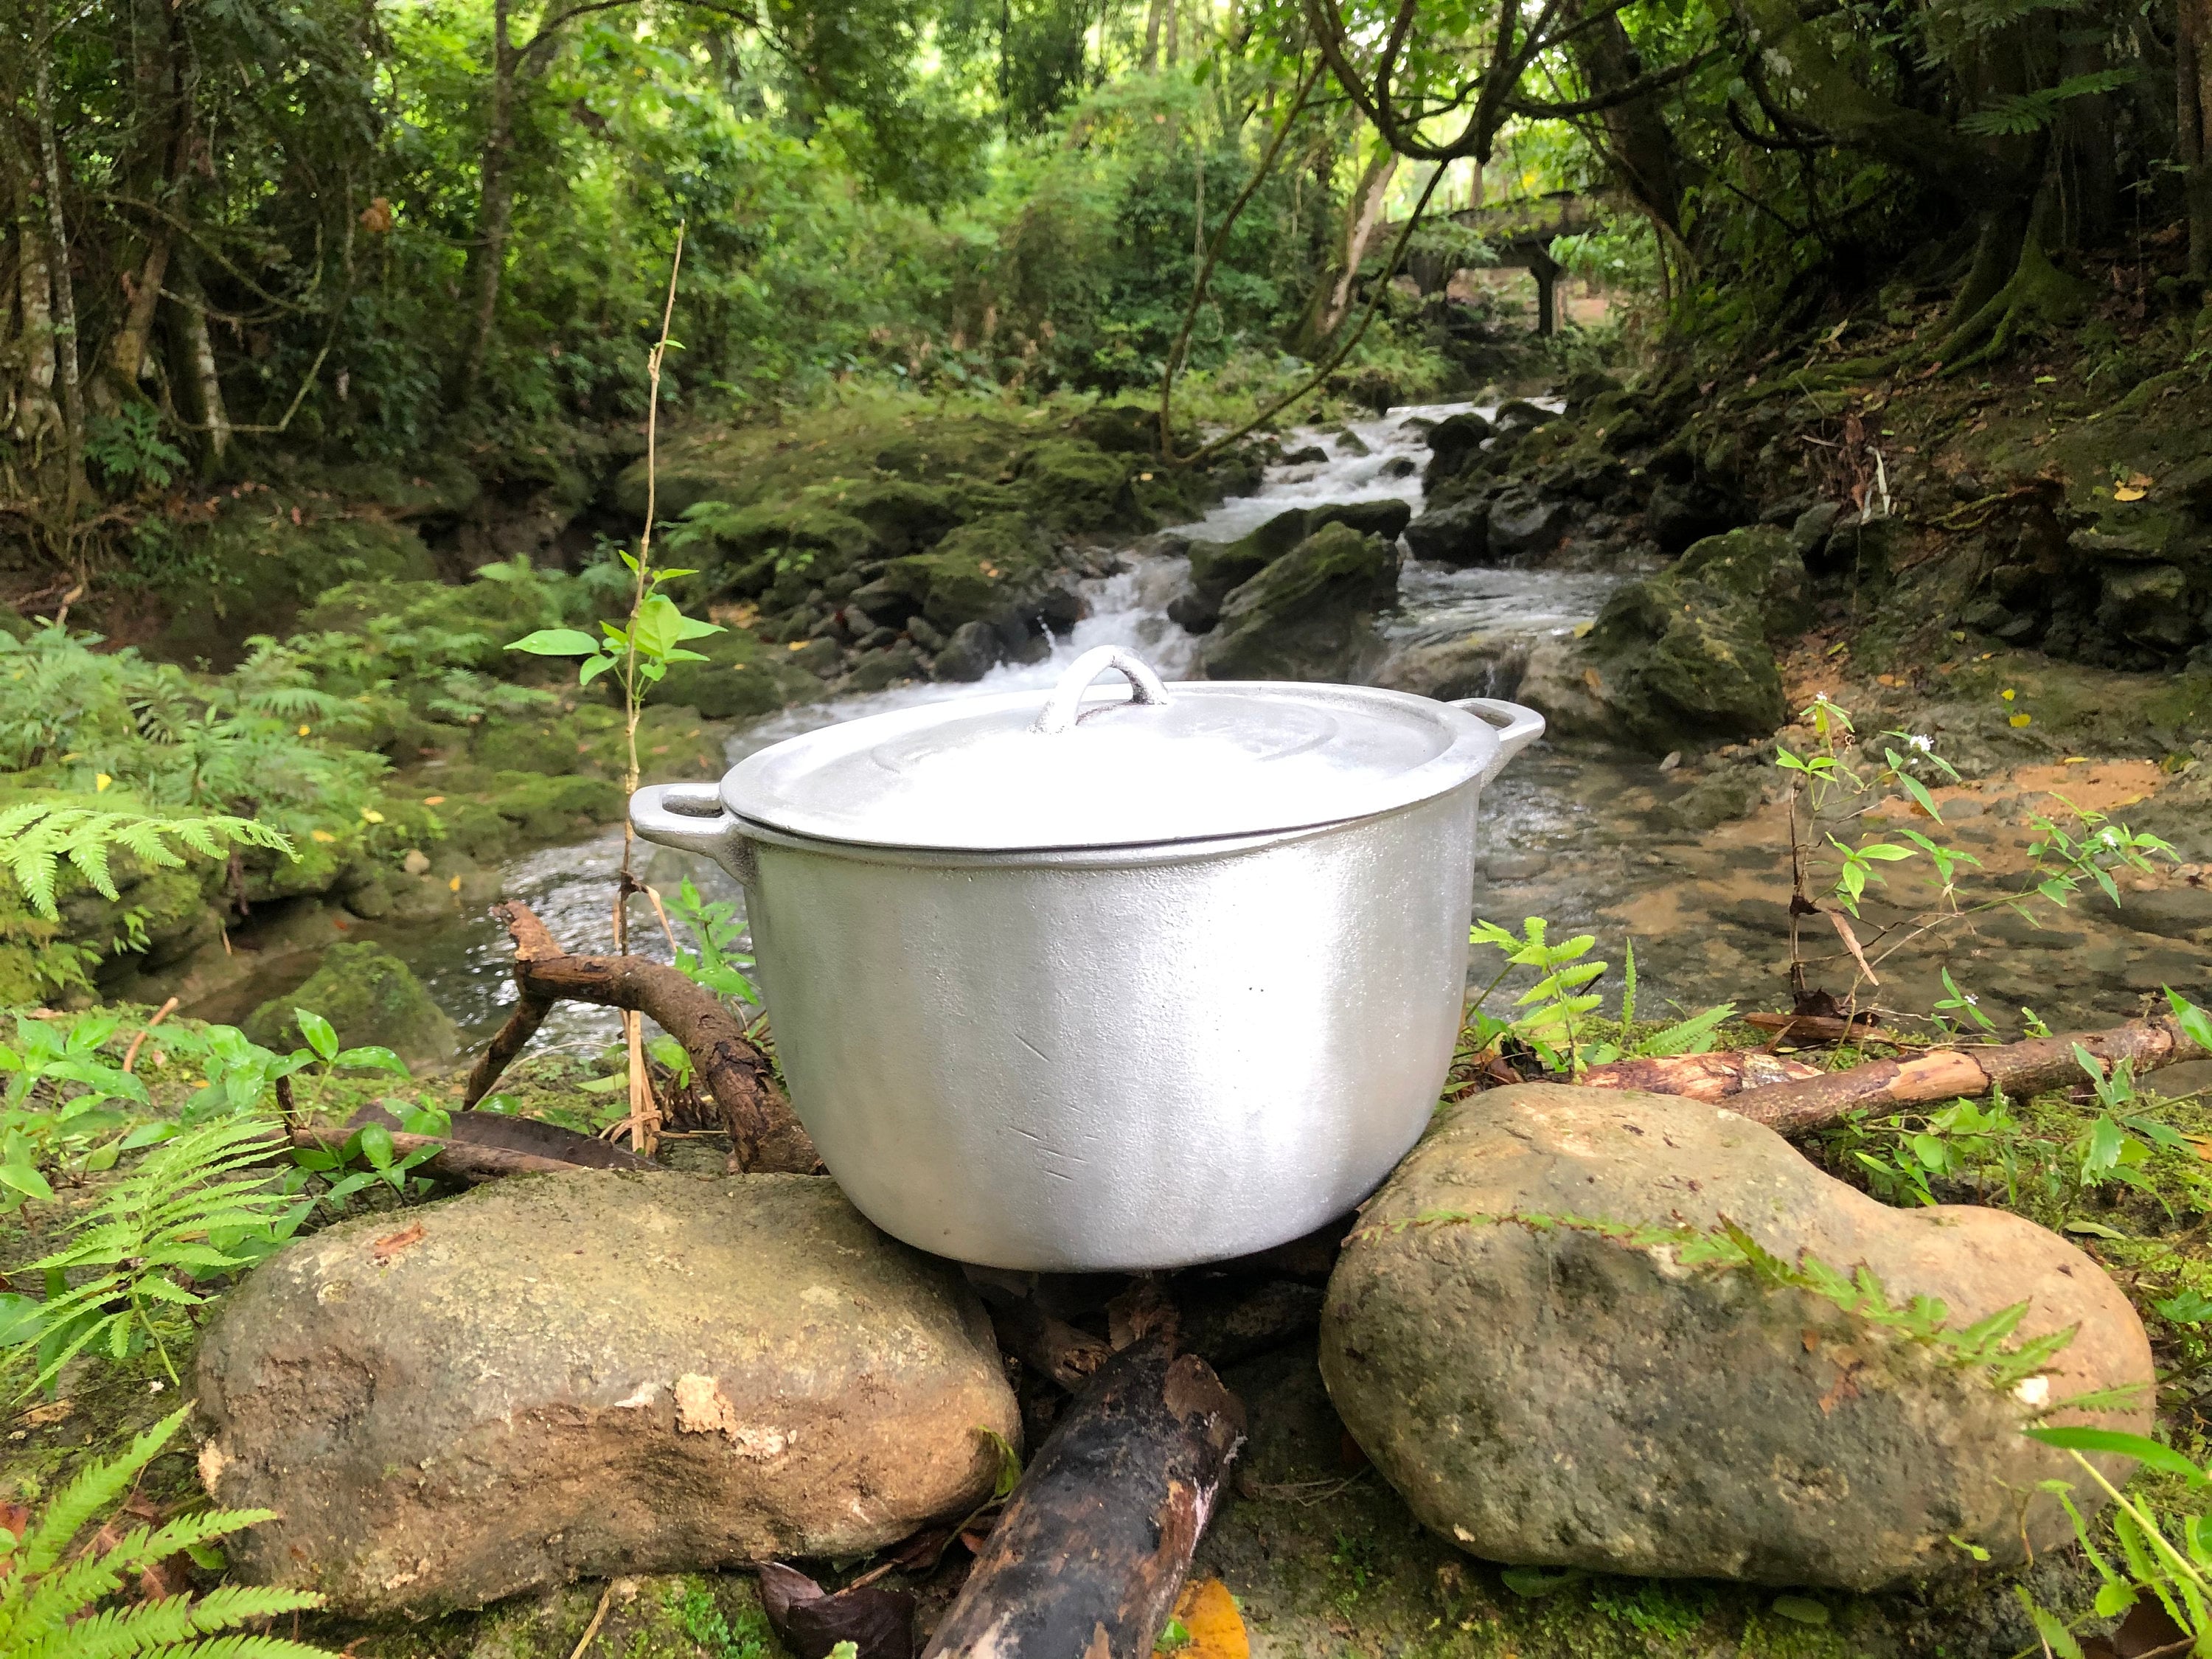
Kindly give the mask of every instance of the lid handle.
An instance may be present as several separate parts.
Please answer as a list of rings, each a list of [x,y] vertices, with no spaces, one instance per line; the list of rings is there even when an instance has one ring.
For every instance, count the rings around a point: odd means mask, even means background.
[[[1078,720],[1084,695],[1093,681],[1109,668],[1121,672],[1131,684],[1131,702],[1146,705],[1165,705],[1170,700],[1164,684],[1153,670],[1133,654],[1117,647],[1102,646],[1084,653],[1073,663],[1054,687],[1030,730],[1037,734],[1051,734],[1072,730]]]

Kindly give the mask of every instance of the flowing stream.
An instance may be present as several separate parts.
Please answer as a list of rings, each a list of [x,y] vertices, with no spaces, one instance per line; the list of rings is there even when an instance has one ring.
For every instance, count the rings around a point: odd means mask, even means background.
[[[1729,999],[1773,1006],[1786,1004],[1788,823],[1777,802],[1711,827],[1686,802],[1695,775],[1662,769],[1650,757],[1595,746],[1544,744],[1517,758],[1485,793],[1474,914],[1516,927],[1528,915],[1599,935],[1598,954],[1618,964],[1624,939],[1634,938],[1643,1012],[1652,1018]],[[1941,995],[1943,966],[2008,1016],[2025,1003],[2056,1025],[2123,1018],[2160,984],[2212,984],[2212,918],[2191,908],[2212,896],[2195,888],[2130,893],[2122,910],[2087,903],[2030,925],[2006,912],[1915,952],[1887,975],[1878,999],[1890,1008],[1923,1012]],[[1000,666],[975,684],[921,684],[795,708],[750,724],[727,744],[730,763],[793,734],[890,709],[983,693],[1049,687],[1079,653],[1105,643],[1129,647],[1171,680],[1192,674],[1197,641],[1164,615],[1186,576],[1181,558],[1132,551],[1117,574],[1084,584],[1089,612],[1042,662]],[[1480,634],[1498,640],[1567,630],[1593,617],[1621,574],[1510,568],[1454,569],[1409,562],[1401,576],[1399,608],[1378,623],[1384,639],[1400,648]],[[1288,447],[1321,447],[1328,459],[1271,468],[1256,493],[1227,501],[1184,532],[1197,538],[1233,539],[1291,507],[1396,497],[1419,505],[1423,424],[1471,404],[1396,409],[1382,418],[1294,435]],[[349,936],[376,939],[408,963],[474,1045],[496,1030],[514,997],[505,933],[480,913],[428,928],[356,924]],[[584,842],[544,848],[514,860],[501,872],[507,896],[528,902],[572,951],[611,948],[611,902],[623,836],[612,830]],[[2003,871],[2041,798],[2030,781],[1996,783],[1951,813],[1954,840]],[[708,896],[742,901],[734,882],[706,860],[641,843],[637,861],[648,884],[672,892],[688,874]],[[313,958],[303,951],[279,960],[193,1014],[231,1019],[304,980]],[[596,1048],[618,1030],[611,1012],[564,1003],[550,1017],[537,1045]],[[2123,798],[2138,781],[2118,763],[2050,781]],[[633,946],[666,959],[668,945],[643,904],[633,909]],[[1475,982],[1496,971],[1496,953],[1477,951]],[[1839,954],[1825,931],[1809,945],[1819,957]],[[1821,967],[1815,978],[1841,987],[1850,972]]]

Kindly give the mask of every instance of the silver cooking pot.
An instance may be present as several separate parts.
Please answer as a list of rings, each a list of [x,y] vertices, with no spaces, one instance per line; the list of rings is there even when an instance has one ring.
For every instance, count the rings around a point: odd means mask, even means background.
[[[1133,655],[1106,647],[1079,658],[1048,696],[1020,691],[939,702],[818,729],[749,757],[720,782],[641,788],[629,808],[639,835],[714,858],[742,881],[762,984],[794,1109],[856,1207],[888,1232],[939,1255],[1007,1269],[1139,1271],[1226,1259],[1291,1240],[1354,1207],[1407,1152],[1425,1127],[1449,1069],[1463,1006],[1478,797],[1483,783],[1544,729],[1534,711],[1483,698],[1449,703],[1376,689],[1291,683],[1163,683]],[[1091,687],[1110,668],[1128,680],[1126,695]]]

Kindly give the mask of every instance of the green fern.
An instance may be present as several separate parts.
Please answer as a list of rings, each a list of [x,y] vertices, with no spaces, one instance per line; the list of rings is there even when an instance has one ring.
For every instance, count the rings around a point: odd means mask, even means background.
[[[15,1352],[34,1355],[37,1370],[26,1391],[47,1385],[76,1354],[92,1348],[118,1359],[150,1345],[175,1380],[164,1334],[205,1299],[184,1281],[228,1273],[260,1259],[290,1235],[313,1206],[283,1192],[277,1172],[237,1173],[267,1163],[281,1143],[275,1123],[264,1115],[240,1115],[213,1119],[155,1146],[87,1212],[67,1245],[16,1272],[44,1275],[48,1291],[43,1301],[10,1305],[15,1316],[7,1335]]]
[[[209,1510],[135,1528],[108,1544],[106,1529],[67,1562],[62,1558],[84,1527],[118,1503],[180,1426],[190,1408],[186,1407],[139,1434],[122,1457],[84,1469],[21,1534],[0,1531],[0,1659],[329,1659],[327,1650],[278,1638],[233,1632],[241,1624],[321,1606],[322,1597],[313,1593],[256,1586],[226,1585],[197,1599],[185,1592],[127,1607],[95,1610],[131,1577],[182,1553],[204,1551],[217,1539],[274,1517],[269,1510]]]
[[[49,800],[21,802],[0,811],[0,863],[43,918],[57,919],[56,892],[62,863],[65,859],[103,896],[112,900],[119,896],[111,870],[111,851],[119,847],[154,867],[180,867],[185,860],[178,848],[220,859],[232,844],[270,848],[291,856],[290,841],[279,832],[252,820],[223,815],[163,817],[128,811],[109,811]]]

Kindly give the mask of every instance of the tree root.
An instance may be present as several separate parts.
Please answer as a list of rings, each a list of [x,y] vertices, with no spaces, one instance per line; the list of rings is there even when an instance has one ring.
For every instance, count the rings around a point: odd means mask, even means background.
[[[819,1164],[818,1154],[773,1079],[769,1060],[746,1037],[743,1027],[714,995],[672,968],[636,956],[572,956],[565,952],[528,906],[511,902],[495,907],[516,946],[514,974],[522,1000],[479,1060],[469,1079],[464,1104],[473,1107],[534,1035],[555,1001],[573,1000],[638,1012],[656,1021],[683,1046],[722,1112],[738,1169],[749,1172],[811,1173]]]
[[[2034,215],[2022,237],[2010,275],[1992,295],[1968,310],[1975,284],[1971,279],[1960,308],[1968,313],[1953,326],[1935,351],[1935,358],[1953,374],[2006,356],[2023,334],[2047,327],[2063,327],[2079,315],[2091,295],[2091,288],[2051,261],[2035,222],[2040,213]],[[1978,275],[1984,262],[1977,260]]]

